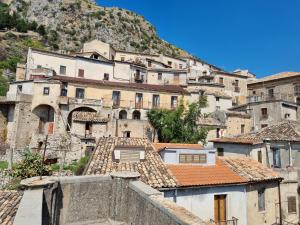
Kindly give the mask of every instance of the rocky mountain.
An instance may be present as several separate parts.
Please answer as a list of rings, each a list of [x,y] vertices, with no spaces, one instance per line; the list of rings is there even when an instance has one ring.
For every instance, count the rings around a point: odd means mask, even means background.
[[[22,16],[25,19],[29,21],[36,21],[38,25],[44,25],[47,34],[46,38],[52,47],[70,51],[75,51],[79,50],[84,42],[94,39],[98,39],[111,44],[117,49],[131,51],[150,53],[162,53],[174,56],[187,55],[186,52],[178,48],[159,38],[157,34],[154,26],[144,19],[144,17],[133,12],[119,8],[111,8],[98,6],[94,1],[90,0],[13,0],[10,4],[10,13],[15,12]]]

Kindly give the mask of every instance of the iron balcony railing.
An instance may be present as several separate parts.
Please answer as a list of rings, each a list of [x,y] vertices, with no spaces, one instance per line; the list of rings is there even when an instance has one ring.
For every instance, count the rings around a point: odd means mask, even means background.
[[[291,94],[285,93],[276,93],[272,94],[268,94],[256,95],[252,95],[247,97],[247,102],[249,103],[265,101],[283,100],[284,101],[295,102],[295,96]]]
[[[238,225],[238,219],[234,217],[232,217],[232,219],[227,220],[215,221],[211,219],[211,220],[210,222],[216,225]]]

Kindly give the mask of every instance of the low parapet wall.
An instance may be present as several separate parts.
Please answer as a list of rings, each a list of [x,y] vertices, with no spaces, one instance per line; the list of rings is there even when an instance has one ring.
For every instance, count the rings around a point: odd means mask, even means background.
[[[183,208],[171,201],[164,199],[161,193],[140,181],[136,181],[136,175],[131,173],[120,174],[109,176],[87,176],[77,177],[59,178],[57,182],[47,187],[49,188],[44,188],[42,224],[72,225],[93,224],[109,224],[113,222],[113,224],[125,225],[129,224],[134,225],[186,225],[190,224],[207,225],[202,220]],[[27,223],[23,213],[17,213],[22,215],[23,225],[39,225],[31,223]]]

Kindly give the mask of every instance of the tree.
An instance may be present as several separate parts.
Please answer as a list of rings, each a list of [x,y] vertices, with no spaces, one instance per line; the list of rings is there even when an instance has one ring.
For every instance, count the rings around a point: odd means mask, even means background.
[[[0,73],[0,96],[5,96],[7,92],[9,87],[9,83],[7,79]]]
[[[185,143],[198,143],[199,141],[205,144],[208,131],[208,129],[199,126],[197,122],[199,117],[201,117],[201,109],[207,105],[207,101],[205,97],[201,97],[198,102],[190,104],[187,109],[183,106],[182,102],[176,110],[158,109],[151,109],[147,114],[149,121],[154,128],[158,136],[159,142]]]
[[[40,35],[45,36],[46,34],[46,30],[44,26],[45,25],[40,25],[39,27],[38,25],[37,31]]]

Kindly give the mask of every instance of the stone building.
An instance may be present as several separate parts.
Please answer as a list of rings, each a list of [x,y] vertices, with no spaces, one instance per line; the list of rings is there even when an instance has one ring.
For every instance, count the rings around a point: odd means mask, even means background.
[[[300,179],[298,175],[300,166],[299,164],[300,134],[299,132],[300,128],[299,122],[293,121],[287,121],[267,127],[259,131],[236,136],[229,138],[224,137],[219,139],[212,140],[219,156],[246,156],[255,160],[272,169],[280,174],[280,176],[284,178],[280,186],[281,192],[282,218],[287,223],[298,223],[299,219],[299,203],[298,184]]]

